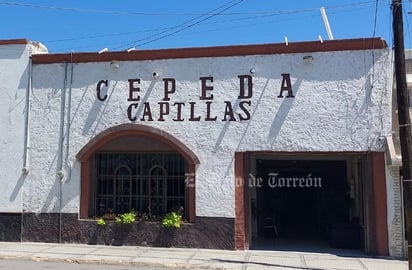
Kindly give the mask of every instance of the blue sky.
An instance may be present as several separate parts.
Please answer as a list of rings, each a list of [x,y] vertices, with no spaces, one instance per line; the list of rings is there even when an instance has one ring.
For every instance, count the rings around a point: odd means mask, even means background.
[[[0,32],[0,39],[26,38],[33,41],[39,41],[46,45],[51,53],[70,52],[92,52],[107,48],[111,51],[119,51],[134,47],[138,49],[148,49],[249,44],[274,43],[285,43],[285,36],[289,42],[318,40],[319,34],[325,41],[328,37],[319,8],[324,7],[335,39],[355,38],[376,36],[384,38],[391,47],[392,41],[392,20],[390,0],[345,0],[313,1],[291,0],[286,1],[266,0],[215,0],[199,1],[177,0],[173,1],[161,0],[140,1],[122,0],[113,1],[105,0],[98,1],[62,0],[58,1],[44,0],[0,1],[0,13],[2,17],[2,28]],[[412,2],[403,0],[404,19],[405,47],[411,49],[409,29],[411,17],[407,12],[412,11]]]

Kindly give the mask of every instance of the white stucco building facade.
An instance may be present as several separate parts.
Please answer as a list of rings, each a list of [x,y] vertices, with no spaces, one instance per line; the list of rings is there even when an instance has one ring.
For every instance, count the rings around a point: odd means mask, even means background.
[[[2,81],[1,116],[3,150],[0,159],[3,165],[0,170],[2,195],[0,206],[5,219],[14,220],[3,230],[16,231],[14,240],[33,241],[91,242],[91,236],[96,236],[95,218],[108,213],[118,213],[132,210],[158,217],[180,206],[186,223],[178,237],[177,246],[232,248],[244,249],[257,247],[262,238],[267,239],[264,222],[271,221],[278,231],[277,238],[289,240],[294,235],[302,235],[302,241],[315,234],[329,245],[342,248],[359,248],[370,254],[404,256],[399,180],[399,168],[388,149],[387,137],[394,132],[392,89],[393,73],[391,51],[382,40],[378,38],[316,42],[121,52],[52,54],[33,54],[35,46],[29,42],[25,44],[2,43],[0,67]],[[140,244],[143,228],[133,228],[125,244]],[[155,244],[160,229],[156,227],[145,244]],[[51,226],[49,231],[41,231],[43,225]]]

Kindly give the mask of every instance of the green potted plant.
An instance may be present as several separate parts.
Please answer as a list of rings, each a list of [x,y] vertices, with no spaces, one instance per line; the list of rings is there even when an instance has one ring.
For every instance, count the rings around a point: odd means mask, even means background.
[[[162,224],[164,227],[175,228],[180,228],[180,227],[182,216],[175,212],[169,212],[164,216],[162,220]]]
[[[175,245],[176,241],[177,234],[182,222],[182,217],[179,213],[175,212],[169,212],[162,218],[161,223],[160,234],[159,232],[158,238],[155,244],[155,245],[160,246],[167,247],[171,247]]]
[[[129,212],[119,214],[115,217],[114,222],[115,223],[113,227],[112,234],[111,244],[114,245],[123,245],[127,238],[136,220],[136,214],[133,209]]]
[[[131,210],[131,211],[126,213],[120,214],[119,215],[115,217],[115,223],[118,224],[131,224],[135,222],[136,220],[136,215],[134,211],[135,210]]]

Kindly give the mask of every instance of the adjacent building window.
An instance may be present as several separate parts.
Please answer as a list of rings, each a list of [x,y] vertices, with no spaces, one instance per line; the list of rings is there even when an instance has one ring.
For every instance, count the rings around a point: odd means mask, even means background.
[[[95,171],[95,195],[94,206],[96,215],[100,216],[109,213],[124,213],[132,210],[154,216],[160,216],[171,211],[176,211],[185,207],[186,194],[185,187],[185,174],[187,171],[185,159],[177,152],[146,153],[108,152],[100,152],[95,155],[96,170]]]

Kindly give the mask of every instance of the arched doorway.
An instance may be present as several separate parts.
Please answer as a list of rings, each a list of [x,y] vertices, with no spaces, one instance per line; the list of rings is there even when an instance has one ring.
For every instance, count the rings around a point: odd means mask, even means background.
[[[167,132],[151,127],[133,124],[122,124],[108,129],[97,135],[78,152],[77,157],[81,164],[81,185],[80,208],[80,218],[87,218],[99,215],[106,211],[117,213],[133,209],[151,214],[161,215],[178,207],[184,207],[185,217],[189,222],[195,222],[195,170],[199,160],[194,153],[181,142]]]

